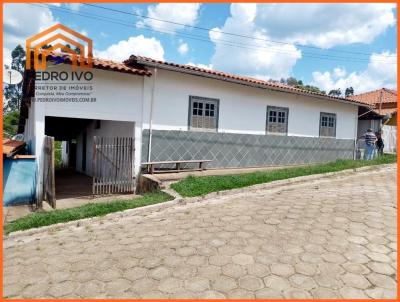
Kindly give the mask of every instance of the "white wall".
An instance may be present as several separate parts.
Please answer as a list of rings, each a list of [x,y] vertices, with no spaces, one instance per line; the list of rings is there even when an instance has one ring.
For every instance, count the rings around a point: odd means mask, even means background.
[[[95,121],[91,122],[86,128],[86,135],[87,139],[86,146],[86,171],[82,171],[82,152],[83,150],[82,133],[78,135],[77,142],[77,147],[76,168],[77,170],[86,174],[92,177],[92,168],[93,146],[93,136],[112,137],[134,137],[135,133],[134,129],[135,127],[134,122],[104,121],[102,119],[100,129],[95,129],[94,127]]]
[[[353,139],[356,133],[356,123],[358,108],[353,105],[309,97],[299,96],[287,93],[272,92],[262,89],[248,87],[241,85],[174,72],[159,69],[155,89],[153,121],[153,129],[164,130],[188,130],[188,114],[189,96],[193,95],[205,97],[216,98],[220,100],[219,117],[219,132],[261,134],[265,134],[266,116],[267,105],[289,107],[288,135],[319,137],[319,126],[320,112],[337,113],[337,123],[336,138]],[[145,106],[144,121],[144,129],[149,127],[149,106]],[[151,93],[148,92],[149,103]],[[149,86],[152,80],[148,80]]]
[[[310,97],[298,96],[288,93],[273,92],[268,90],[248,87],[241,85],[174,72],[159,69],[155,83],[152,125],[153,129],[166,130],[188,130],[188,117],[189,95],[194,95],[220,99],[219,118],[219,132],[258,134],[265,134],[266,114],[267,105],[289,107],[288,135],[307,136],[319,137],[319,124],[320,112],[337,113],[337,124],[336,137],[343,139],[352,139],[356,136],[357,106]],[[141,154],[141,130],[149,128],[153,85],[155,77],[144,77],[116,72],[95,69],[91,69],[94,75],[92,96],[97,98],[97,102],[89,103],[32,103],[30,113],[28,131],[30,136],[35,137],[33,146],[36,155],[41,153],[44,134],[44,122],[45,116],[96,119],[110,121],[133,122],[135,126],[132,134],[135,138],[135,172],[139,173]],[[49,68],[53,71],[70,71],[70,66],[62,64]],[[91,149],[88,143],[87,150]]]
[[[141,133],[142,129],[142,110],[143,88],[144,77],[131,74],[95,69],[89,69],[94,75],[92,82],[93,91],[92,96],[96,98],[96,102],[66,103],[68,102],[38,103],[32,103],[31,108],[40,108],[40,113],[35,116],[35,123],[39,129],[34,132],[37,150],[41,149],[44,136],[44,116],[95,119],[113,121],[117,121],[134,122],[137,128],[133,133]],[[135,145],[135,172],[139,173],[141,153],[141,136],[136,136]],[[47,71],[71,71],[71,65],[60,64],[55,66],[50,66]],[[43,121],[43,127],[41,127],[41,121]],[[53,82],[47,81],[50,85]]]

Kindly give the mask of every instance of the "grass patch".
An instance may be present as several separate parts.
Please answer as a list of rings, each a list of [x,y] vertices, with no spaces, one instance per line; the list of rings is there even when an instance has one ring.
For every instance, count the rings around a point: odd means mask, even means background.
[[[260,171],[249,173],[232,175],[210,176],[204,176],[200,177],[190,176],[170,186],[183,197],[190,197],[199,196],[214,192],[244,187],[253,185],[302,176],[332,172],[361,167],[375,165],[392,163],[396,163],[396,155],[385,155],[370,161],[358,160],[339,160],[332,162],[321,164],[299,167],[286,168],[268,171]]]
[[[4,233],[8,234],[12,232],[45,226],[92,217],[102,216],[110,213],[117,212],[144,206],[165,202],[173,199],[173,197],[163,192],[158,192],[156,193],[148,193],[138,198],[130,200],[120,200],[101,203],[89,203],[75,208],[55,210],[50,212],[44,212],[34,213],[11,222],[4,226]]]

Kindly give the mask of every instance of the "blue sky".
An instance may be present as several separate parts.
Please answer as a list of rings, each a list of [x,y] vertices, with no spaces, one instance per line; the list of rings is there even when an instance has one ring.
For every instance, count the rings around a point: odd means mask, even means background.
[[[356,93],[382,87],[396,88],[397,48],[397,23],[395,6],[390,4],[222,4],[113,4],[102,3],[97,5],[110,9],[123,11],[125,14],[82,4],[53,4],[49,5],[9,4],[4,7],[4,59],[6,63],[10,52],[17,43],[23,43],[26,38],[57,22],[64,24],[90,37],[94,42],[95,56],[117,60],[123,60],[131,54],[139,54],[184,64],[191,64],[264,79],[278,79],[293,76],[306,83],[316,85],[326,90],[351,86],[355,88]],[[177,24],[153,20],[155,19],[176,22]],[[137,14],[151,18],[142,18],[130,14]],[[194,26],[212,30],[201,30],[193,28]],[[95,18],[107,18],[102,22]]]

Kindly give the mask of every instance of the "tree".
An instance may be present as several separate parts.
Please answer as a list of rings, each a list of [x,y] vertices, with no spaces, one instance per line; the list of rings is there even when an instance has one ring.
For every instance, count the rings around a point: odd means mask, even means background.
[[[5,104],[3,104],[4,108],[4,112],[9,112],[18,111],[22,97],[22,81],[21,83],[14,85],[5,84],[3,92],[4,92]],[[24,74],[25,64],[25,60],[26,54],[24,49],[19,44],[11,53],[12,61],[11,65],[11,69],[16,70]]]
[[[330,96],[339,97],[342,95],[341,89],[339,87],[338,89],[334,89],[329,91],[328,95]]]
[[[290,86],[296,87],[296,88],[313,92],[317,93],[326,94],[326,92],[319,89],[318,87],[310,85],[304,85],[303,81],[301,80],[297,80],[297,79],[293,77],[290,77],[286,79],[286,80],[282,78],[280,81],[282,84],[286,84]]]
[[[346,88],[345,92],[345,96],[346,98],[350,96],[353,96],[354,95],[354,91],[353,87],[350,87]]]
[[[15,112],[9,112],[4,114],[3,121],[3,137],[11,137],[17,134],[18,128],[19,116],[19,112],[17,111],[13,111]]]

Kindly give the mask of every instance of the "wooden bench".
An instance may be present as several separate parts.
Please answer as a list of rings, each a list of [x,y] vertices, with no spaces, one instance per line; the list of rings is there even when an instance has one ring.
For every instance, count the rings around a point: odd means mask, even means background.
[[[213,161],[211,160],[179,160],[177,161],[166,161],[146,162],[142,163],[143,166],[147,166],[147,169],[150,174],[166,172],[173,172],[194,171],[203,171],[205,168],[205,163]],[[165,171],[159,170],[155,170],[155,166],[157,165],[161,165],[162,164],[175,164],[176,168],[175,170],[163,170]],[[192,169],[186,169],[182,170],[180,165],[185,163],[198,163],[200,167]]]

